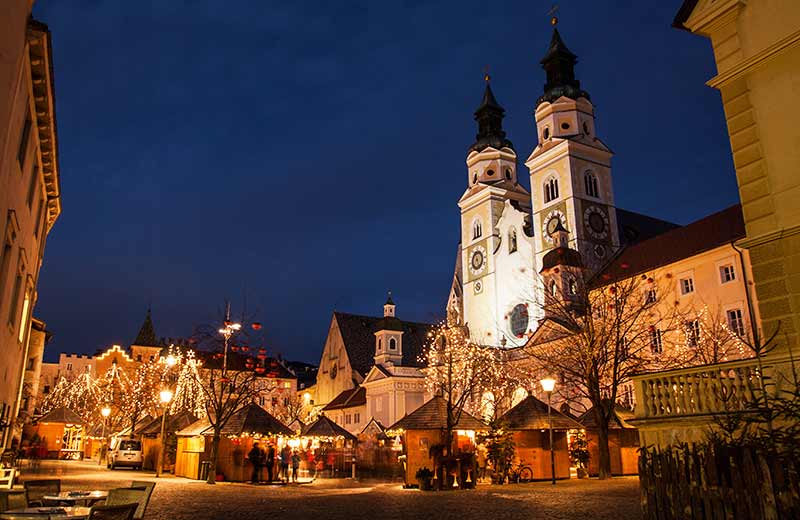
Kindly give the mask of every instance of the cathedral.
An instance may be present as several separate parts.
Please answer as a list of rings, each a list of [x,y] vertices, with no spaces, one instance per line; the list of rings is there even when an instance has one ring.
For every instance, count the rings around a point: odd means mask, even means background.
[[[728,247],[745,233],[739,204],[690,225],[682,226],[615,207],[612,177],[612,152],[596,132],[594,105],[574,73],[577,60],[554,27],[549,46],[540,63],[547,76],[542,93],[535,102],[535,118],[538,140],[525,160],[531,187],[530,193],[520,184],[516,149],[503,130],[504,110],[495,97],[487,77],[483,98],[474,115],[478,128],[475,142],[468,148],[466,159],[466,189],[458,201],[461,215],[461,232],[455,271],[447,306],[448,323],[467,327],[471,340],[480,344],[510,348],[525,346],[542,321],[545,290],[568,295],[572,281],[566,268],[556,280],[549,276],[545,288],[544,273],[552,267],[548,252],[569,253],[587,276],[602,275],[604,279],[620,279],[620,264],[627,276],[673,269],[684,271],[695,288],[694,271],[713,272],[708,276],[719,278],[718,268],[723,265],[740,273],[735,294],[721,294],[740,330],[752,315],[752,302],[744,286],[750,262]],[[722,283],[703,285],[705,301],[720,299],[719,288],[732,280],[722,279]],[[721,249],[711,260],[706,253]]]

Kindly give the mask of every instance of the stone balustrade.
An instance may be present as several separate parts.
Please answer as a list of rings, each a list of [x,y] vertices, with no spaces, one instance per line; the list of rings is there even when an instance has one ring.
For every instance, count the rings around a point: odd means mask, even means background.
[[[636,404],[635,411],[636,420],[684,418],[751,409],[764,388],[769,395],[776,395],[783,388],[793,387],[792,360],[788,355],[763,357],[760,363],[754,358],[689,368],[641,374],[633,377]]]

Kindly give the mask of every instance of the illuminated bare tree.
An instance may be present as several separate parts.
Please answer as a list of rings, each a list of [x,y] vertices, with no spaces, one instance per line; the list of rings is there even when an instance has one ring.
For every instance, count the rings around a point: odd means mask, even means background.
[[[599,459],[599,474],[602,479],[611,478],[608,430],[614,407],[620,397],[619,393],[633,374],[654,369],[664,369],[690,364],[695,353],[682,348],[681,340],[686,321],[675,303],[664,300],[671,282],[662,284],[644,275],[601,285],[588,286],[577,272],[566,279],[568,283],[555,285],[546,277],[545,320],[524,351],[532,358],[535,370],[557,377],[560,388],[568,392],[567,399],[589,402],[592,407],[598,429]]]

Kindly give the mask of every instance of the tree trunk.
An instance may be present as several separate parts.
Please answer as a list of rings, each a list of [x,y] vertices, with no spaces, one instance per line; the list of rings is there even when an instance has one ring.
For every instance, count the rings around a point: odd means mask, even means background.
[[[206,482],[208,484],[215,484],[216,482],[218,452],[218,450],[221,436],[219,431],[215,430],[213,436],[210,457],[210,462],[209,471]]]
[[[599,479],[611,479],[611,466],[609,444],[609,429],[607,415],[603,409],[604,405],[599,404],[594,406],[595,419],[597,424],[598,432],[598,447],[599,457],[598,461],[599,475]]]

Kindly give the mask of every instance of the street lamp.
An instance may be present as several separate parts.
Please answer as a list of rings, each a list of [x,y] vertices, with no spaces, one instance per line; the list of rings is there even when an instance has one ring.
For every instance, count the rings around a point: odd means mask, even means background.
[[[168,406],[173,397],[173,393],[170,389],[165,389],[160,391],[160,400],[164,408],[162,415],[161,432],[161,447],[155,475],[158,478],[162,472],[166,448],[165,429],[165,421],[168,410]]]
[[[108,405],[104,405],[101,409],[101,414],[103,418],[103,424],[102,435],[103,443],[101,446],[100,454],[98,462],[98,466],[102,464],[103,454],[104,449],[107,443],[106,440],[106,422],[111,413],[111,409]]]
[[[166,357],[165,361],[168,367],[172,367],[175,366],[178,360],[177,359],[174,355],[170,354]]]
[[[230,304],[228,304],[226,308],[226,317],[224,323],[224,327],[217,331],[224,337],[224,350],[223,371],[222,370],[223,377],[226,372],[227,364],[228,343],[231,336],[241,329],[241,323],[234,323],[230,318]]]
[[[543,389],[547,393],[548,415],[549,438],[550,450],[552,484],[556,485],[555,463],[552,420],[551,409],[551,396],[557,381],[553,378],[548,376],[542,379],[540,383]]]

